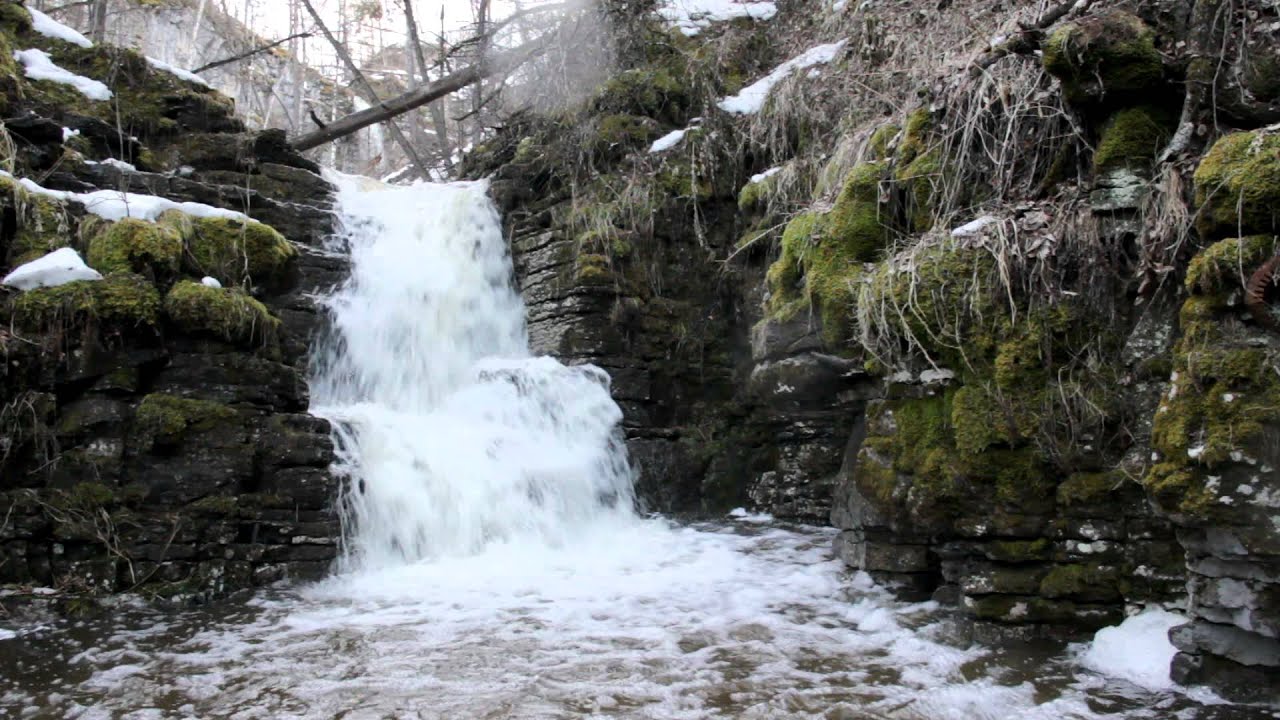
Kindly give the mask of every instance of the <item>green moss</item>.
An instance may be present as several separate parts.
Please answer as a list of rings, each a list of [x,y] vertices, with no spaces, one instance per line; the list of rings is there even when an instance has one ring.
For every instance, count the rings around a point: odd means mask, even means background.
[[[640,116],[621,114],[611,114],[598,118],[591,143],[597,156],[620,156],[647,145],[657,136],[659,129],[657,124],[649,118]]]
[[[737,201],[739,210],[745,213],[761,210],[767,207],[769,199],[775,189],[777,173],[757,181],[749,182],[743,186],[739,192]]]
[[[1073,473],[1057,487],[1056,498],[1059,505],[1066,507],[1082,505],[1098,505],[1106,502],[1125,481],[1124,476],[1117,472],[1087,472]]]
[[[853,262],[869,262],[875,259],[891,239],[887,218],[882,218],[880,210],[880,183],[884,179],[885,165],[878,163],[864,163],[857,166],[849,173],[834,206],[828,214],[825,225],[824,244],[829,243],[839,250],[838,254]]]
[[[920,155],[925,152],[929,145],[929,137],[933,124],[930,109],[922,107],[912,112],[908,117],[897,153],[897,161],[900,166],[905,166],[911,163]]]
[[[1049,598],[1075,598],[1097,601],[1119,600],[1120,596],[1118,571],[1114,568],[1080,564],[1054,565],[1040,585],[1040,595]]]
[[[574,270],[574,281],[577,286],[604,285],[614,284],[614,276],[610,268],[609,258],[603,254],[579,253],[575,259]]]
[[[1137,16],[1121,11],[1113,11],[1061,25],[1043,43],[1043,65],[1048,72],[1059,79],[1069,100],[1079,102],[1105,96],[1122,98],[1128,93],[1137,93],[1158,87],[1163,78],[1163,66],[1160,54],[1156,48],[1154,33]]]
[[[1039,538],[1034,540],[1005,540],[993,541],[985,546],[985,554],[994,561],[1012,563],[1021,563],[1042,562],[1052,557],[1052,543],[1047,538]]]
[[[32,17],[27,9],[17,0],[3,0],[0,4],[0,28],[8,34],[15,35],[26,34],[32,30]]]
[[[179,444],[190,431],[206,431],[218,425],[223,424],[237,417],[235,410],[219,403],[160,393],[153,393],[144,397],[137,409],[131,431],[133,441],[138,450],[144,452],[156,446],[171,446]]]
[[[183,265],[187,271],[199,276],[212,276],[226,285],[278,287],[287,283],[298,253],[292,244],[270,226],[254,221],[246,222],[236,218],[220,217],[190,218],[170,210],[161,217],[161,224],[172,227],[184,236],[186,252]]]
[[[1242,288],[1258,266],[1277,252],[1277,237],[1270,235],[1257,235],[1247,237],[1222,240],[1203,250],[1193,258],[1189,266],[1185,282],[1188,291],[1206,295],[1213,295]]]
[[[139,276],[125,273],[114,273],[99,281],[78,281],[54,287],[36,289],[21,293],[12,302],[12,319],[19,327],[40,332],[52,332],[77,328],[100,327],[118,331],[141,327],[153,327],[157,324],[160,305],[159,293],[151,282]]]
[[[48,196],[32,194],[12,179],[0,177],[0,190],[7,205],[13,209],[15,225],[10,243],[7,260],[7,265],[14,266],[34,260],[54,250],[71,245],[72,238],[71,223],[64,203]]]
[[[1187,283],[1199,293],[1185,300],[1180,316],[1182,335],[1175,347],[1170,387],[1157,408],[1152,427],[1152,445],[1159,459],[1143,480],[1151,496],[1166,511],[1193,517],[1211,516],[1216,500],[1213,477],[1221,475],[1224,467],[1261,456],[1269,437],[1268,429],[1280,421],[1280,359],[1268,348],[1251,341],[1249,333],[1240,331],[1237,309],[1228,305],[1226,289],[1239,280],[1230,280],[1232,257],[1241,253],[1258,253],[1261,246],[1246,247],[1228,240],[1208,248],[1192,263],[1198,274]]]
[[[821,225],[821,217],[817,212],[810,211],[796,215],[788,223],[782,235],[780,257],[770,267],[766,274],[766,279],[770,291],[769,310],[775,313],[783,307],[800,298],[801,282],[803,275],[802,259],[808,252]]]
[[[1280,133],[1259,130],[1229,134],[1219,139],[1204,157],[1194,175],[1196,203],[1199,209],[1197,227],[1203,239],[1209,240],[1231,235],[1275,232],[1280,226]]]
[[[899,125],[888,123],[879,127],[873,132],[868,141],[867,150],[868,159],[873,161],[888,160],[891,155],[891,144],[901,131]]]
[[[183,333],[210,335],[244,347],[272,345],[278,337],[280,323],[264,305],[239,288],[214,288],[190,281],[181,281],[170,290],[164,301],[165,314],[171,323]]]
[[[943,166],[941,150],[934,148],[917,155],[908,163],[899,167],[895,177],[900,185],[907,190],[906,206],[909,223],[909,230],[916,233],[925,232],[933,227],[939,185],[942,179]]]
[[[688,81],[686,61],[679,52],[672,52],[651,65],[622,72],[613,76],[602,86],[593,103],[597,112],[642,116],[673,124],[682,124],[690,110],[693,97]]]
[[[1111,117],[1103,128],[1101,138],[1093,158],[1095,173],[1119,168],[1146,169],[1150,167],[1157,153],[1168,141],[1172,134],[1172,118],[1161,109],[1146,106],[1121,110]]]
[[[183,243],[181,235],[170,227],[135,219],[124,219],[101,229],[88,240],[87,263],[102,273],[118,272],[136,272],[155,278],[165,278],[176,274],[182,257]]]
[[[982,388],[973,386],[963,386],[955,392],[952,405],[952,425],[955,429],[955,443],[958,450],[968,453],[976,453],[981,452],[990,446],[1006,439],[1006,435],[1000,431],[1005,423],[999,406],[991,394]]]

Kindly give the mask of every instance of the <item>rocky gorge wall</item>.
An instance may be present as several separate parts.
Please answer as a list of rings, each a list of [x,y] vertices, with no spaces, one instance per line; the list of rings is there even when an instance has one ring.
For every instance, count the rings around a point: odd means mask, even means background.
[[[0,108],[3,112],[0,207],[0,272],[64,247],[76,249],[103,278],[23,291],[0,289],[0,427],[0,579],[10,600],[40,585],[87,595],[127,590],[147,596],[196,598],[291,577],[315,577],[326,571],[337,550],[338,526],[332,507],[338,483],[328,469],[334,455],[327,422],[307,414],[306,342],[319,320],[310,293],[340,281],[346,265],[321,249],[332,230],[330,187],[315,164],[289,149],[281,131],[248,132],[227,97],[155,67],[137,52],[109,46],[87,47],[37,33],[21,1],[0,2]],[[43,50],[58,67],[106,85],[111,99],[91,99],[68,84],[30,78],[13,51]]]
[[[612,374],[643,501],[664,513],[718,513],[739,505],[842,529],[835,549],[846,563],[914,595],[954,602],[979,636],[1074,636],[1121,620],[1127,607],[1180,607],[1190,622],[1174,631],[1176,681],[1211,684],[1232,700],[1277,702],[1280,673],[1275,435],[1276,325],[1274,318],[1278,177],[1277,8],[1261,2],[1168,1],[1018,5],[973,0],[940,4],[783,2],[772,20],[714,23],[690,38],[633,6],[610,8],[619,69],[591,100],[551,114],[520,116],[467,160],[470,175],[489,177],[508,226],[535,349],[602,366]],[[785,73],[754,113],[724,101],[789,59],[842,40],[830,61]]]

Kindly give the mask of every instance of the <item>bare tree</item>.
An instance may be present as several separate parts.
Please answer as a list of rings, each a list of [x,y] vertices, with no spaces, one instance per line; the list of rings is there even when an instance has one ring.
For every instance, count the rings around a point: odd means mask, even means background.
[[[302,4],[311,16],[318,29],[331,44],[335,52],[351,74],[356,85],[368,98],[373,105],[380,106],[381,100],[378,94],[353,60],[345,45],[330,32],[310,0],[302,0]],[[420,157],[416,149],[396,123],[389,116],[387,124],[392,136],[401,147],[419,175],[426,174],[427,166]]]

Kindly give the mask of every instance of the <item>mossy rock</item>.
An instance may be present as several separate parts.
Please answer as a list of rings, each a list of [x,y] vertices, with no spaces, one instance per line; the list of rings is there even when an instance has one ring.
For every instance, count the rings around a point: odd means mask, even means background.
[[[10,35],[24,35],[32,31],[33,25],[32,16],[19,0],[1,0],[0,5],[0,31]]]
[[[1113,498],[1118,489],[1127,481],[1122,473],[1111,471],[1104,472],[1080,472],[1072,474],[1057,487],[1056,500],[1059,505],[1065,507],[1099,505],[1106,503]]]
[[[1280,232],[1280,132],[1257,131],[1233,133],[1220,138],[1203,158],[1194,175],[1196,204],[1198,208],[1197,227],[1203,240],[1212,240],[1228,235]]]
[[[933,123],[932,114],[929,109],[921,107],[909,114],[901,135],[901,140],[897,150],[896,158],[899,165],[904,166],[909,164],[928,149]]]
[[[1043,43],[1043,64],[1046,70],[1060,80],[1068,100],[1076,103],[1114,98],[1128,100],[1128,95],[1150,91],[1162,85],[1164,70],[1161,56],[1155,45],[1155,34],[1139,17],[1125,11],[1112,11],[1065,24],[1056,29]]]
[[[909,232],[924,233],[933,227],[937,203],[938,191],[943,178],[943,165],[941,149],[932,148],[917,155],[908,163],[899,167],[895,175],[900,186],[906,190],[906,214]]]
[[[298,252],[292,244],[267,224],[226,217],[192,217],[176,211],[168,211],[161,216],[160,223],[176,230],[185,240],[184,270],[198,276],[212,276],[224,284],[248,287],[261,286],[281,290],[291,282]]]
[[[238,416],[235,410],[219,403],[182,397],[163,393],[153,393],[144,397],[137,408],[131,432],[131,440],[135,451],[144,452],[158,446],[173,446],[178,444],[191,432],[205,431],[233,420]]]
[[[1080,564],[1067,564],[1054,566],[1040,583],[1040,595],[1053,599],[1067,598],[1093,602],[1111,602],[1121,599],[1120,573],[1117,568],[1111,567]]]
[[[867,144],[867,158],[873,161],[888,160],[892,157],[893,142],[900,134],[902,130],[897,124],[887,123],[880,126],[871,134]]]
[[[601,86],[592,104],[596,113],[613,113],[644,116],[671,125],[682,125],[691,109],[694,98],[690,87],[687,60],[679,50],[672,48],[667,52],[661,53],[644,66],[617,73]]]
[[[801,281],[803,277],[803,267],[801,263],[821,228],[822,216],[816,212],[808,211],[796,215],[788,223],[782,235],[780,257],[771,265],[766,274],[766,279],[770,292],[768,307],[769,311],[775,314],[795,301],[801,299]],[[782,320],[787,318],[774,318]]]
[[[215,288],[185,279],[179,282],[169,291],[164,301],[165,315],[174,327],[187,334],[212,336],[243,347],[258,347],[271,346],[277,341],[281,324],[263,304],[239,288]]]
[[[14,227],[7,229],[11,237],[5,258],[7,266],[15,266],[37,259],[54,250],[72,245],[74,235],[72,221],[64,203],[51,197],[32,194],[11,178],[0,177],[0,191],[3,195],[3,203],[13,211]]]
[[[1156,411],[1152,427],[1152,445],[1158,460],[1142,480],[1151,497],[1163,510],[1189,518],[1212,519],[1218,507],[1217,480],[1235,465],[1265,456],[1274,440],[1274,430],[1280,423],[1280,358],[1267,346],[1258,344],[1238,320],[1238,310],[1229,303],[1230,271],[1211,269],[1227,263],[1232,254],[1249,250],[1229,240],[1206,249],[1192,264],[1197,276],[1187,282],[1196,292],[1184,302],[1180,315],[1181,337],[1175,347],[1170,386]],[[1263,246],[1255,245],[1251,251],[1256,253]],[[1199,294],[1206,288],[1215,292]]]
[[[46,333],[80,329],[103,328],[116,331],[154,327],[158,324],[160,305],[159,291],[148,279],[129,273],[112,273],[102,280],[73,282],[58,286],[35,289],[21,293],[12,301],[11,316],[14,323],[24,329]]]
[[[98,230],[88,241],[87,263],[101,273],[122,272],[135,272],[159,280],[174,276],[178,271],[183,251],[183,237],[170,226],[129,218],[108,225]]]
[[[1094,174],[1116,169],[1148,170],[1159,151],[1170,139],[1175,122],[1170,114],[1158,108],[1144,106],[1121,110],[1111,117],[1103,128],[1100,141],[1093,157]]]
[[[886,179],[886,167],[883,163],[870,162],[858,165],[850,172],[834,205],[828,215],[825,223],[824,242],[832,242],[839,247],[842,255],[854,262],[870,262],[876,259],[891,240],[890,220],[880,209],[880,183]]]
[[[590,143],[596,157],[607,158],[620,157],[631,151],[642,148],[656,138],[660,131],[658,123],[648,117],[622,114],[611,114],[597,118]]]
[[[1252,274],[1261,264],[1280,250],[1277,237],[1273,235],[1256,235],[1247,237],[1222,240],[1204,249],[1192,259],[1186,275],[1185,286],[1189,292],[1210,296],[1242,289]]]

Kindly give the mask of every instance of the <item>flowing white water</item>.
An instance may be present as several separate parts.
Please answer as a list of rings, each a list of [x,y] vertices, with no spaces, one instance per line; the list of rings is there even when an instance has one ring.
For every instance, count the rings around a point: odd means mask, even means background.
[[[268,589],[251,599],[180,611],[127,606],[95,618],[0,630],[0,716],[61,718],[556,719],[810,718],[828,720],[1052,720],[1110,718],[1253,720],[1271,716],[1199,705],[1178,694],[1149,692],[1078,670],[1054,648],[982,648],[958,641],[947,614],[933,605],[897,603],[861,576],[849,577],[830,552],[833,530],[774,526],[758,515],[686,527],[633,515],[629,471],[615,431],[619,417],[602,372],[528,356],[519,299],[509,286],[510,267],[493,210],[479,184],[373,190],[344,180],[339,205],[354,266],[352,280],[329,300],[335,327],[318,366],[313,395],[342,430],[343,465],[349,476],[346,558],[341,571],[321,584]]]
[[[353,266],[351,278],[328,302],[334,328],[320,350],[313,386],[314,412],[332,420],[339,429],[340,453],[351,487],[344,500],[345,566],[350,570],[385,568],[421,560],[472,554],[497,541],[556,547],[597,524],[634,522],[630,471],[618,430],[622,414],[609,395],[609,376],[593,366],[567,367],[548,357],[529,357],[522,302],[511,286],[512,269],[496,211],[487,197],[484,182],[368,189],[368,184],[340,178],[339,204]]]

